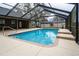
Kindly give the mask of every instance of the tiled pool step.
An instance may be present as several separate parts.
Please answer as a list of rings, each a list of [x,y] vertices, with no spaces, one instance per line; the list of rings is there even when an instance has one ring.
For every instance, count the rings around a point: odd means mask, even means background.
[[[75,38],[72,34],[65,34],[59,33],[57,36],[57,38],[62,38],[72,40],[76,39]]]
[[[73,32],[71,32],[67,29],[59,29],[59,31],[58,32],[62,34],[71,34]]]
[[[70,40],[74,40],[76,38],[72,35],[72,31],[71,33],[68,29],[59,29],[58,33],[57,38],[66,39]]]

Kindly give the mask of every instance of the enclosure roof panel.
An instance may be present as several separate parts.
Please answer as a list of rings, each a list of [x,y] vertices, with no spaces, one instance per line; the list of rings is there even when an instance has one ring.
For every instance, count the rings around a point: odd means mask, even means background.
[[[44,9],[45,9],[52,12],[53,13],[57,15],[60,14],[58,15],[64,17],[61,15],[64,15],[69,16],[70,12],[71,12],[75,5],[73,4],[69,4],[65,3],[65,4],[60,3],[62,4],[56,3],[0,3],[0,15],[8,16],[19,17],[28,19],[29,18],[35,15],[39,14],[40,11]],[[40,6],[41,5],[43,6]],[[51,13],[50,12],[50,14],[51,14]]]

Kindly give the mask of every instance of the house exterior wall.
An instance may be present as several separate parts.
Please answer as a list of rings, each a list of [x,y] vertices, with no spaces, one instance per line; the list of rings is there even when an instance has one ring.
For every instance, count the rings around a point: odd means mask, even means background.
[[[28,28],[29,26],[29,22],[24,20],[18,20],[18,21],[15,19],[3,19],[0,18],[0,25],[0,30],[2,30],[3,26],[9,26],[15,29],[17,29],[18,26],[18,29],[24,28]],[[4,20],[4,25],[3,23],[1,23],[2,22],[3,22],[3,20]],[[21,22],[21,27],[20,25]],[[7,29],[9,29],[8,27]]]

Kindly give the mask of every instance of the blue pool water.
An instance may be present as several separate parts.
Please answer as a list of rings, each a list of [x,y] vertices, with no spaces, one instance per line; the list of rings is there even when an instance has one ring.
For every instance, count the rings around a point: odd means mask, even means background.
[[[58,33],[58,29],[37,29],[39,30],[35,30],[21,33],[13,35],[15,37],[19,39],[33,42],[45,45],[49,45],[54,44],[56,37]]]

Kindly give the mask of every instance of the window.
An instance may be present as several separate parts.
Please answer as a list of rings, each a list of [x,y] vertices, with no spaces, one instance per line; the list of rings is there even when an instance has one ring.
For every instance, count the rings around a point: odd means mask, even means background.
[[[1,19],[0,20],[0,24],[5,24],[5,20]]]
[[[22,22],[20,20],[19,25],[20,29],[22,26]]]
[[[12,19],[11,24],[15,24],[15,20],[13,20]]]

